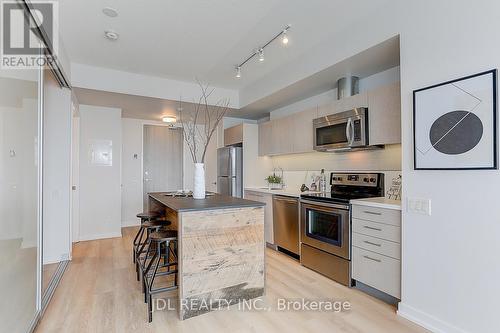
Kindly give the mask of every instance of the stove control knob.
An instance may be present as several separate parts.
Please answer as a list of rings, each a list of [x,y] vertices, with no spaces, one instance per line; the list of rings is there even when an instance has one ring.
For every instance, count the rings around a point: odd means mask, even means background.
[[[376,179],[374,178],[370,178],[370,182],[375,183]]]
[[[368,178],[364,178],[363,181],[365,182],[369,182],[369,179]]]

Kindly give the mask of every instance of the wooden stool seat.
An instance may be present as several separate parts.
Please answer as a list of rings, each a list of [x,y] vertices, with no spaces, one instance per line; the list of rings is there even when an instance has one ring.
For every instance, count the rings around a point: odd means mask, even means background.
[[[156,218],[160,217],[161,214],[157,212],[144,212],[137,214],[136,217],[141,219],[142,220],[147,220]]]
[[[157,231],[150,234],[150,239],[153,241],[170,241],[177,240],[177,235],[178,235],[177,231],[173,230],[160,230],[162,231]]]
[[[165,227],[171,225],[171,222],[167,220],[157,220],[153,221],[148,221],[144,222],[141,226],[144,228],[148,228],[149,229],[154,228]]]

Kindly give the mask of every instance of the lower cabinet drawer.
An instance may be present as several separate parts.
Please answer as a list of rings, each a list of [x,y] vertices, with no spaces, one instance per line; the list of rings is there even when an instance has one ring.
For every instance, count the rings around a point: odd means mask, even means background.
[[[352,235],[352,245],[367,250],[380,254],[391,257],[395,259],[401,259],[401,247],[400,243],[393,242],[353,232]]]
[[[352,215],[354,218],[389,224],[400,227],[401,225],[401,211],[399,210],[388,209],[373,207],[364,206],[353,204],[352,207]]]
[[[401,265],[400,261],[392,258],[369,251],[353,246],[352,249],[352,278],[374,288],[384,292],[396,298],[400,299],[400,293]]]
[[[401,237],[401,228],[396,226],[380,223],[352,218],[352,228],[353,232],[387,240],[395,242],[400,243]]]

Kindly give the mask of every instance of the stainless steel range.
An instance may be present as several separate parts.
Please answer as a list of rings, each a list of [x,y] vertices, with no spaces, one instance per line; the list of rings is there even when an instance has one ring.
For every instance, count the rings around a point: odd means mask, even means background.
[[[351,211],[349,201],[355,199],[373,197],[379,197],[384,195],[384,175],[379,173],[330,173],[331,192],[326,193],[301,195],[300,205],[301,207],[300,232],[301,252],[300,256],[301,264],[335,280],[347,286],[351,286],[351,269],[350,265],[351,255]]]

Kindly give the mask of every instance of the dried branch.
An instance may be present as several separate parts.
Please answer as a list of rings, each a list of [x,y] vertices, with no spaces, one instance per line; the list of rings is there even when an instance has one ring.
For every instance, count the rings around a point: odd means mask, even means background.
[[[209,89],[209,85],[203,85],[197,78],[197,82],[200,87],[201,95],[197,101],[193,112],[189,114],[186,122],[185,113],[182,108],[182,96],[179,105],[180,122],[183,132],[183,136],[189,150],[194,163],[204,163],[207,150],[213,136],[223,118],[229,109],[230,99],[221,99],[214,105],[209,105],[209,100],[216,88]],[[202,146],[203,150],[199,151],[200,145]],[[198,158],[201,151],[201,159]],[[198,123],[203,120],[202,124]],[[201,111],[203,114],[199,115]]]

